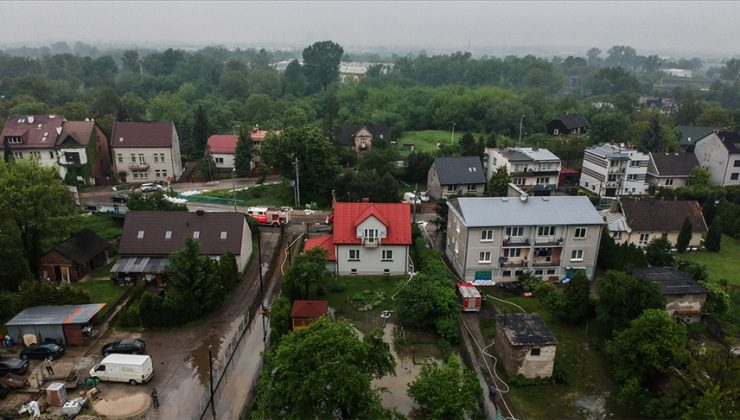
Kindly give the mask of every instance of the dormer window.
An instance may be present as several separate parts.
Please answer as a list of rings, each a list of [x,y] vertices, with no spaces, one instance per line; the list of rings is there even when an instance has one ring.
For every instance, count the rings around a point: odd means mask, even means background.
[[[200,232],[198,231],[194,231],[192,237],[194,239],[199,239],[200,235]]]
[[[21,137],[17,136],[7,136],[9,137],[5,137],[5,141],[10,144],[21,144],[22,142],[22,141]]]
[[[172,235],[172,231],[166,231],[165,234],[165,239],[167,240],[171,239]]]
[[[137,239],[143,239],[144,237],[144,232],[145,231],[142,230],[138,231],[137,235]]]
[[[220,234],[220,239],[223,240],[227,239],[227,233],[226,231],[222,231]]]

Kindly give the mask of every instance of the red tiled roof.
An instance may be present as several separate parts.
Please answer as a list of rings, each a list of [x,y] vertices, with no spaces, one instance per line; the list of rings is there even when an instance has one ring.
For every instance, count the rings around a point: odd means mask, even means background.
[[[344,203],[336,202],[334,206],[334,224],[333,243],[338,244],[360,244],[361,240],[357,238],[356,229],[357,224],[361,222],[372,214],[387,226],[387,236],[381,242],[385,245],[411,245],[411,226],[410,203]],[[366,214],[370,210],[370,214]]]
[[[305,242],[304,247],[304,251],[307,251],[313,248],[317,247],[325,249],[328,253],[327,258],[328,261],[336,261],[335,247],[334,246],[333,235],[324,235],[310,238]]]
[[[11,149],[23,149],[54,148],[58,137],[62,130],[62,126],[64,121],[64,117],[60,115],[11,115],[6,121],[2,134],[1,133],[3,143],[6,137],[22,137],[22,143],[18,144],[11,144]]]
[[[234,154],[236,151],[238,136],[234,135],[213,135],[209,137],[207,142],[208,148],[211,153],[224,154]]]
[[[267,134],[270,132],[265,130],[252,129],[250,136],[252,140],[253,141],[258,142],[262,142]]]
[[[328,313],[328,301],[312,300],[294,300],[292,308],[290,318],[315,318],[327,315]]]
[[[172,142],[173,132],[175,129],[173,123],[169,122],[115,122],[113,127],[111,139],[111,144],[113,148],[140,148],[144,147],[161,148],[168,148],[172,147]]]

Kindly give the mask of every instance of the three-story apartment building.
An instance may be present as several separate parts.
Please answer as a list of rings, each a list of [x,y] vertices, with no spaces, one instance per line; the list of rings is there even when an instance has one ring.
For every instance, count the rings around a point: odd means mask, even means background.
[[[615,197],[625,195],[642,195],[647,193],[648,185],[646,181],[649,159],[647,154],[634,149],[630,145],[606,143],[594,146],[585,150],[581,176],[579,185],[589,191],[604,197]]]
[[[449,211],[445,252],[457,273],[465,281],[481,284],[515,281],[520,274],[528,273],[546,280],[556,280],[573,275],[576,270],[584,270],[590,279],[594,274],[600,238],[604,222],[587,197],[581,196],[523,197],[483,197],[459,198],[448,201]]]
[[[535,148],[499,148],[485,148],[485,169],[488,180],[500,166],[505,166],[512,179],[512,183],[520,188],[536,195],[550,195],[557,188],[561,167],[561,160],[547,149]]]
[[[121,182],[145,182],[173,180],[177,180],[182,173],[182,166],[178,134],[173,123],[137,122],[115,122],[113,128],[113,133],[111,139],[111,148],[116,172]]]
[[[710,183],[714,185],[720,185],[724,186],[733,185],[740,185],[740,134],[728,131],[716,131],[697,141],[694,151],[700,165],[708,170],[710,174]]]

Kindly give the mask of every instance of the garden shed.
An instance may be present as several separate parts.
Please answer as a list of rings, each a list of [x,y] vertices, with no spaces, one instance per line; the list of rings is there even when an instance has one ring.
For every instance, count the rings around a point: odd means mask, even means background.
[[[68,345],[83,345],[85,336],[89,330],[89,323],[103,308],[107,304],[100,303],[96,304],[67,305],[57,306],[41,306],[26,308],[5,324],[9,335],[17,342],[22,342],[23,335],[30,334],[36,336],[38,342],[53,341],[57,343]]]

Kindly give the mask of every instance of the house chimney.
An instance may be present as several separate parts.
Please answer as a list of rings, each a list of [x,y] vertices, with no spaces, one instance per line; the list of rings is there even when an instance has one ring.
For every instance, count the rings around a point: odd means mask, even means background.
[[[196,211],[196,215],[199,216],[203,216],[205,213],[205,211],[201,209],[200,209]]]
[[[370,202],[369,198],[362,198],[361,202],[364,203],[368,203]]]

